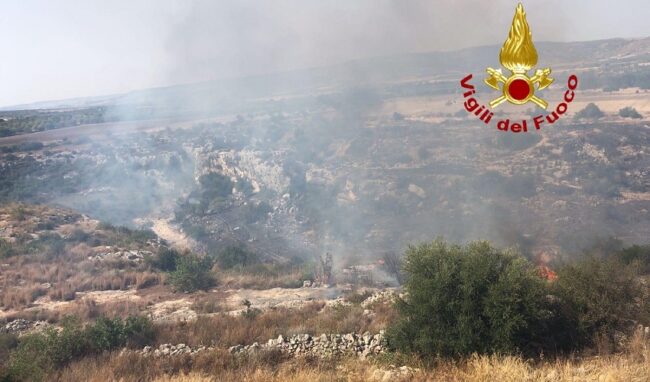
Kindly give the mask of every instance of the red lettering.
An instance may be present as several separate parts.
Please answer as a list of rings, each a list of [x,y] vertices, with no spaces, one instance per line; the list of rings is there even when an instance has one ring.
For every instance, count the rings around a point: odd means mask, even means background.
[[[468,83],[472,78],[473,77],[472,74],[469,74],[469,75],[462,79],[460,83],[463,88],[470,89],[475,89],[474,86]]]
[[[574,90],[577,88],[578,83],[578,79],[576,75],[571,75],[568,80],[568,85],[569,89]]]
[[[571,90],[567,90],[565,93],[564,97],[564,101],[568,103],[572,102],[575,96],[575,93]],[[571,95],[569,98],[568,95],[571,94]]]
[[[546,116],[546,120],[551,124],[552,124],[558,120],[559,118],[558,114],[555,111],[550,114]]]

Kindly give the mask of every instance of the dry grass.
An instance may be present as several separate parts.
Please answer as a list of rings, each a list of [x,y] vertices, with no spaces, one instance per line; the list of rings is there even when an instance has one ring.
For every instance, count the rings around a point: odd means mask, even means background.
[[[275,288],[296,288],[302,286],[302,279],[303,273],[301,269],[296,267],[295,269],[291,269],[276,273],[270,272],[257,272],[227,271],[219,270],[216,274],[219,284],[225,288],[232,289],[250,289],[263,290]]]
[[[251,318],[221,314],[206,316],[201,316],[194,322],[177,322],[158,325],[157,343],[183,343],[193,346],[205,345],[210,346],[226,347],[238,344],[250,344],[254,342],[264,342],[281,334],[288,335],[306,333],[313,335],[319,335],[323,333],[342,333],[355,332],[362,333],[366,331],[375,333],[384,328],[396,318],[396,313],[390,304],[378,304],[373,310],[375,314],[371,316],[363,315],[363,308],[359,306],[336,306],[326,307],[324,302],[314,302],[297,309],[279,308],[266,311],[258,314]]]
[[[362,360],[345,358],[337,360],[321,360],[304,358],[285,360],[280,355],[264,353],[252,358],[237,358],[224,351],[205,352],[194,358],[187,357],[163,358],[143,357],[133,353],[122,356],[114,354],[92,359],[85,359],[72,364],[53,379],[69,381],[139,381],[180,382],[209,381],[254,381],[265,382],[288,381],[391,381],[488,382],[492,381],[513,382],[547,382],[564,381],[568,382],[607,381],[648,381],[650,377],[650,352],[645,341],[642,346],[622,354],[598,358],[559,360],[535,363],[511,356],[473,356],[464,361],[439,361],[432,367],[418,367],[411,372],[399,375],[386,372],[395,368],[371,360]]]
[[[152,271],[146,262],[134,263],[122,259],[97,261],[88,258],[106,251],[108,245],[121,248],[121,244],[130,249],[141,247],[144,240],[137,233],[117,228],[98,228],[98,223],[71,212],[39,205],[8,204],[0,207],[0,227],[8,236],[2,239],[13,246],[14,255],[2,259],[2,268],[0,272],[0,310],[19,312],[27,308],[37,309],[36,298],[46,295],[50,298],[38,302],[59,301],[74,301],[78,296],[78,292],[135,289],[140,290],[164,283],[164,274]]]

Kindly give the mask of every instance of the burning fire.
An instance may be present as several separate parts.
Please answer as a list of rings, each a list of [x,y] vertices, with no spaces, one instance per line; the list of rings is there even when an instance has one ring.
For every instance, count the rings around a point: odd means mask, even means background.
[[[558,277],[556,273],[546,265],[539,265],[538,267],[538,271],[540,276],[548,281],[553,281],[557,279]]]

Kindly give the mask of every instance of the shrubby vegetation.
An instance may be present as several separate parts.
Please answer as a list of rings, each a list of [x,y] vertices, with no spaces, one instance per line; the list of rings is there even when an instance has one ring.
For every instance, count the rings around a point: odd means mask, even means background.
[[[440,239],[430,243],[408,248],[404,261],[405,287],[408,297],[397,302],[402,319],[390,329],[391,345],[402,351],[427,356],[458,356],[476,353],[525,354],[532,355],[560,353],[595,345],[596,340],[615,348],[615,334],[629,332],[634,323],[647,323],[648,315],[642,297],[644,292],[637,278],[636,270],[621,260],[628,259],[628,264],[637,264],[638,259],[647,263],[647,249],[629,249],[600,261],[589,257],[559,267],[556,281],[547,281],[540,276],[533,265],[516,253],[497,250],[485,242],[475,242],[466,246],[450,245]]]
[[[0,112],[0,137],[48,130],[64,127],[98,123],[113,121],[117,120],[117,115],[110,116],[106,115],[106,108],[102,107],[91,108],[61,111],[57,110],[43,111],[45,110],[24,110]]]
[[[212,262],[209,258],[187,253],[186,255],[178,257],[175,268],[169,275],[169,280],[171,284],[177,291],[188,292],[193,292],[197,290],[204,290],[209,288],[215,284],[214,278],[211,272]]]
[[[151,260],[153,266],[158,269],[165,272],[171,272],[175,271],[177,267],[177,263],[181,255],[176,250],[169,248],[165,247],[161,247],[158,252],[155,258]]]
[[[626,107],[619,110],[619,116],[624,117],[622,118],[642,119],[643,117],[635,108],[631,107]]]
[[[498,251],[485,242],[473,243],[465,247],[447,244],[440,239],[432,243],[408,248],[403,266],[406,274],[405,288],[408,293],[408,298],[399,302],[398,308],[405,318],[392,329],[392,344],[401,350],[426,355],[466,355],[474,352],[487,353],[512,353],[520,351],[530,351],[529,347],[544,341],[545,336],[552,335],[543,324],[549,314],[545,294],[544,281],[536,275],[534,267],[523,258],[514,253]]]
[[[227,270],[235,268],[239,268],[239,269],[260,263],[261,261],[258,255],[242,246],[230,246],[213,254],[215,260],[221,269]]]
[[[589,103],[581,110],[576,113],[574,117],[576,119],[600,119],[605,115],[595,103]]]
[[[11,355],[4,376],[0,375],[4,380],[13,381],[36,381],[43,380],[47,374],[66,365],[71,361],[81,357],[99,354],[103,352],[127,346],[137,348],[152,342],[155,334],[152,324],[147,318],[136,316],[131,316],[126,319],[100,317],[95,323],[84,326],[75,317],[68,317],[62,321],[62,330],[49,329],[41,333],[29,334],[21,338],[17,346]]]

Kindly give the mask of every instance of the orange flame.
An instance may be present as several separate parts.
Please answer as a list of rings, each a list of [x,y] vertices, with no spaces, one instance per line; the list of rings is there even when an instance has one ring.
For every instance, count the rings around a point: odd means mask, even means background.
[[[538,56],[532,40],[532,34],[526,19],[526,14],[524,10],[523,5],[519,3],[516,10],[508,38],[501,49],[499,58],[502,65],[514,73],[525,73],[537,64]]]

